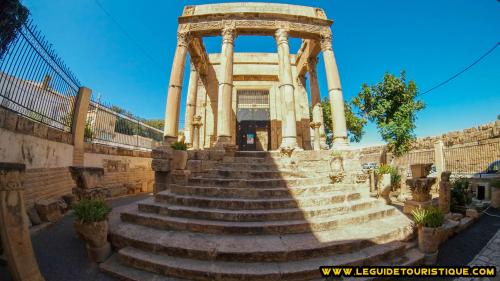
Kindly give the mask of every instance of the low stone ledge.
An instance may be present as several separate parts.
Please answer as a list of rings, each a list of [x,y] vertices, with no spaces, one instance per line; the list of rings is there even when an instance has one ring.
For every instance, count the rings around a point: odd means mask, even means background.
[[[84,145],[84,152],[87,153],[104,154],[109,155],[126,156],[131,157],[152,158],[152,152],[150,151],[137,150],[124,148],[115,146],[111,146],[100,144],[85,142]]]

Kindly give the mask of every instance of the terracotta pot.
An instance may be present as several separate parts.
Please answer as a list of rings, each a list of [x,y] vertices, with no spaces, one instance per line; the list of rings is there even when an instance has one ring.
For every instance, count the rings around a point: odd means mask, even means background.
[[[184,170],[186,167],[187,162],[188,158],[188,154],[187,151],[181,150],[173,150],[171,162],[171,165],[172,169],[177,170]]]
[[[437,252],[442,238],[442,227],[434,228],[419,226],[418,229],[418,242],[419,250],[424,253],[429,254]]]
[[[107,241],[108,227],[108,220],[103,221],[90,223],[82,223],[75,221],[74,226],[76,231],[81,239],[85,241],[90,247],[95,248],[100,248],[106,245]]]

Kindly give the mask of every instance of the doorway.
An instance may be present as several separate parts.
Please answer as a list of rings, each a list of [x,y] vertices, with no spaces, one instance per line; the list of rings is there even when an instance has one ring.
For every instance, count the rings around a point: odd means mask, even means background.
[[[271,141],[270,136],[270,128],[269,99],[269,90],[237,90],[237,124],[236,128],[237,142],[240,151],[266,151],[270,150]]]

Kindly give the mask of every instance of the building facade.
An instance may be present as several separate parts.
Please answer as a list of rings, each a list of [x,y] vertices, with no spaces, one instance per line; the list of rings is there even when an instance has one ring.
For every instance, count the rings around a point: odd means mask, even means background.
[[[318,8],[281,4],[259,3],[226,3],[208,5],[186,6],[179,20],[177,43],[168,91],[164,134],[166,142],[174,142],[177,138],[183,77],[187,54],[191,61],[184,130],[186,142],[195,149],[220,148],[226,144],[238,145],[240,150],[303,150],[320,149],[324,131],[316,64],[318,55],[323,54],[329,95],[332,111],[334,143],[337,147],[347,145],[347,133],[344,112],[344,102],[336,63],[332,47],[331,20],[327,19],[323,10]],[[274,53],[235,53],[233,46],[237,37],[247,35],[274,36],[278,52]],[[222,36],[221,53],[207,54],[203,45],[203,36]],[[302,45],[297,54],[290,54],[289,37],[302,38]]]

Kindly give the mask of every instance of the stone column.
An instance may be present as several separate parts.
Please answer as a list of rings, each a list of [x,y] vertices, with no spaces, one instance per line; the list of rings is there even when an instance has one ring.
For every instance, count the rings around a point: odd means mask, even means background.
[[[319,150],[321,149],[320,136],[320,131],[321,123],[317,122],[311,122],[310,125],[310,127],[314,129],[314,150]]]
[[[177,45],[172,66],[168,91],[167,96],[167,100],[165,120],[164,131],[164,137],[167,144],[177,141],[180,104],[185,64],[187,51],[188,51],[188,32],[183,31],[178,33],[177,38]]]
[[[87,123],[87,115],[92,91],[88,88],[84,87],[80,87],[78,92],[73,115],[72,125],[73,151],[73,165],[84,165],[84,149],[85,127]]]
[[[198,87],[198,73],[195,67],[195,63],[196,59],[192,58],[190,76],[188,88],[187,102],[186,107],[185,119],[186,121],[184,129],[185,141],[190,147],[193,143],[193,127],[192,122],[196,112],[197,95]]]
[[[297,139],[296,120],[295,109],[294,90],[290,60],[290,53],[288,39],[288,31],[284,29],[278,29],[275,35],[278,47],[278,52],[280,73],[279,77],[280,81],[280,90],[282,98],[282,141],[280,147],[281,150],[293,151],[293,150],[298,148]]]
[[[333,133],[333,140],[334,146],[341,146],[348,145],[344,103],[338,70],[332,46],[332,37],[331,32],[321,34],[321,49],[322,49],[325,66],[325,70],[327,78],[328,90],[332,115]]]
[[[192,121],[193,131],[193,149],[197,150],[198,149],[200,148],[200,127],[202,126],[202,122],[201,121],[202,117],[200,116],[195,116],[193,122]]]
[[[9,163],[0,163],[0,235],[9,270],[14,281],[43,281],[44,279],[39,270],[33,249],[29,230],[23,193],[24,189],[22,184],[25,168],[25,164]]]
[[[317,75],[317,57],[312,57],[308,59],[307,67],[310,79],[310,85],[311,101],[313,122],[320,122],[320,129],[319,127],[320,135],[320,141],[321,147],[326,147],[326,138],[324,135],[325,130],[324,127],[323,113],[320,96],[318,80]],[[323,133],[323,136],[320,134]]]
[[[441,175],[446,169],[445,165],[444,150],[444,144],[442,140],[439,140],[434,143],[435,161],[436,172],[438,176],[438,185],[441,179]]]
[[[218,92],[218,103],[217,126],[217,147],[222,149],[223,145],[231,142],[232,93],[233,85],[233,70],[234,40],[236,35],[234,26],[230,24],[227,24],[222,31],[222,47],[220,59],[220,78]]]

